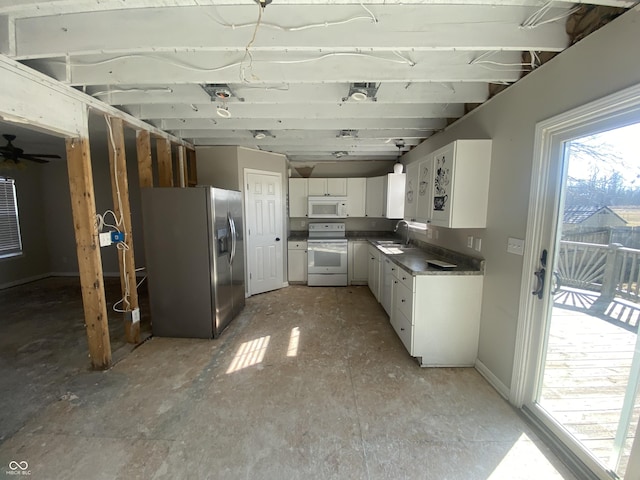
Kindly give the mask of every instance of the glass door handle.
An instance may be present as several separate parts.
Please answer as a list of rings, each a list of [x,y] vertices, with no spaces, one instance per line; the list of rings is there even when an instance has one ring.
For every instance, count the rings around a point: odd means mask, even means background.
[[[537,282],[536,286],[532,294],[538,297],[538,299],[542,299],[543,295],[545,282],[546,272],[547,255],[547,251],[548,250],[544,249],[541,254],[540,261],[541,266],[540,269],[534,272]]]

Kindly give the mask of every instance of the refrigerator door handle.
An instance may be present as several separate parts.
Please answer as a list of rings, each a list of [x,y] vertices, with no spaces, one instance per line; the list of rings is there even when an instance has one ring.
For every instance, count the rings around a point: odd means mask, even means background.
[[[231,250],[229,262],[231,264],[233,264],[236,252],[236,244],[237,234],[234,220],[233,219],[229,214],[228,216],[228,220],[230,228],[232,244],[231,245]]]

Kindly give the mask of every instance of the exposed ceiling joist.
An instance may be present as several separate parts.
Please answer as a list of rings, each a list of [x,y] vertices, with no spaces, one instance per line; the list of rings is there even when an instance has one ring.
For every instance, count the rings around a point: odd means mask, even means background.
[[[510,85],[570,44],[566,26],[567,18],[581,19],[574,2],[527,0],[423,0],[277,0],[262,8],[253,0],[0,0],[0,52],[93,97],[94,101],[130,113],[134,118],[199,145],[239,145],[281,153],[296,161],[331,161],[341,151],[340,160],[360,158],[392,160],[400,151],[394,151],[395,140],[403,139],[407,150],[488,99],[493,85]],[[622,10],[585,8],[596,17],[598,26]],[[587,5],[610,5],[630,9],[634,0],[593,0]],[[222,88],[229,95],[216,95],[215,88]]]

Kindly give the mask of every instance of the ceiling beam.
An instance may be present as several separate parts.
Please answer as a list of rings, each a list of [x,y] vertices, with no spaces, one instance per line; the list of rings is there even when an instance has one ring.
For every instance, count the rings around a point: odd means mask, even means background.
[[[147,8],[154,6],[213,6],[236,5],[255,6],[255,0],[129,0],[125,1],[121,0],[70,0],[25,0],[18,2],[7,0],[0,0],[0,14],[8,14],[16,18],[39,16],[61,15],[81,11],[102,11]],[[368,0],[367,4],[369,8],[387,5],[483,5],[487,2],[483,0]],[[634,6],[636,0],[594,0],[586,1],[580,0],[575,3],[606,5],[629,8]],[[304,5],[357,5],[361,3],[356,0],[305,0]],[[496,5],[533,6],[541,6],[540,0],[500,0],[493,3]],[[300,5],[300,0],[278,0],[278,5]],[[270,9],[274,5],[269,5],[266,10]]]
[[[489,92],[486,83],[478,82],[421,82],[387,82],[380,84],[376,96],[378,103],[481,103],[488,99]],[[161,103],[181,103],[192,104],[211,102],[209,95],[198,84],[150,84],[148,85],[123,85],[116,87],[105,85],[98,85],[87,88],[86,93],[112,105],[141,105]],[[239,83],[233,83],[228,86],[239,98],[229,98],[229,103],[236,103],[242,101],[249,103],[291,103],[303,99],[308,103],[331,103],[348,95],[349,87],[348,83],[298,84],[287,83],[255,86]]]
[[[446,127],[446,121],[439,119],[396,119],[372,118],[311,119],[304,122],[294,119],[286,119],[282,120],[274,119],[238,119],[230,118],[226,119],[218,118],[217,120],[203,119],[178,119],[160,120],[156,122],[152,122],[162,130],[175,131],[186,129],[213,130],[277,130],[282,129],[323,130],[334,129],[339,130],[343,128],[360,130],[373,129],[399,129],[404,131],[419,130],[438,130]]]
[[[274,3],[264,10],[251,50],[255,52],[284,50],[314,53],[395,51],[472,50],[560,51],[567,47],[569,40],[564,28],[563,16],[569,11],[571,3],[557,3],[542,18],[558,20],[531,28],[521,28],[521,24],[538,11],[541,7],[475,5],[379,5],[366,10],[359,5],[332,5],[330,9],[323,5],[286,5]],[[65,15],[40,16],[15,19],[16,59],[24,59],[84,54],[169,52],[184,51],[227,52],[244,52],[257,22],[258,10],[254,4],[241,6],[145,8],[82,12]]]
[[[294,104],[266,104],[236,103],[223,105],[234,119],[299,119],[303,120],[312,119],[334,119],[358,117],[365,118],[378,118],[383,116],[387,118],[444,118],[461,117],[464,113],[464,104],[380,104],[376,102],[363,102],[349,101],[338,103],[341,99],[335,99],[333,103],[314,104],[312,109],[309,104],[302,102]],[[127,106],[125,110],[133,116],[143,119],[162,119],[219,118],[215,109],[223,106],[222,102],[212,103],[203,104],[176,104],[172,105],[164,104],[133,106]]]
[[[391,137],[386,139],[347,139],[337,138],[329,139],[311,136],[309,138],[296,140],[284,139],[279,135],[274,138],[268,137],[258,140],[248,135],[246,138],[222,138],[196,137],[194,142],[198,145],[223,146],[235,145],[242,146],[282,146],[283,149],[300,148],[311,150],[342,149],[351,147],[360,146],[365,150],[377,149],[384,150],[397,150],[395,143],[396,139],[403,141],[406,147],[418,145],[422,140],[422,138]]]
[[[418,142],[422,139],[432,134],[433,130],[376,129],[368,129],[354,132],[354,136],[361,142],[365,143],[370,142],[385,141],[396,138],[401,138]],[[254,140],[252,132],[248,130],[209,130],[211,129],[199,130],[195,129],[193,130],[178,130],[174,133],[182,138],[197,138],[203,140],[207,139],[213,141],[229,141]],[[339,138],[340,130],[286,130],[282,129],[277,131],[277,138],[280,142],[285,140],[289,143],[294,142],[305,142],[312,138],[318,141],[347,141],[351,138]],[[271,141],[270,137],[266,137],[263,141]]]
[[[49,75],[62,82],[77,86],[104,84],[118,85],[125,84],[190,83],[231,83],[244,81],[251,85],[294,83],[316,83],[318,79],[318,66],[323,67],[323,82],[412,82],[416,81],[445,82],[514,82],[521,77],[521,53],[501,51],[489,55],[468,51],[446,52],[433,51],[428,52],[384,53],[315,54],[311,55],[283,51],[278,54],[253,54],[253,61],[241,54],[228,55],[218,53],[190,52],[135,55],[101,55],[67,59],[51,59],[29,60],[26,64]]]

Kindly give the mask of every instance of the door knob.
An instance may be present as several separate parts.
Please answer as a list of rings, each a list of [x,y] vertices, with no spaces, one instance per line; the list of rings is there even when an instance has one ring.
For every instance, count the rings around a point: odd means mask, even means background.
[[[277,237],[276,236],[275,241],[280,241],[280,239],[281,238]]]

